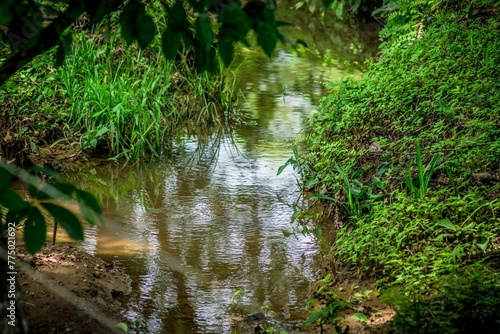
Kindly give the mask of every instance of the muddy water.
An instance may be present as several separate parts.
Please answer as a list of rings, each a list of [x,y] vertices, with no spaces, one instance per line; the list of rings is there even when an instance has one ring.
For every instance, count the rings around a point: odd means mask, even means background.
[[[261,310],[264,305],[268,305],[270,314],[280,321],[305,319],[309,285],[315,279],[317,244],[311,235],[302,233],[304,227],[292,219],[293,212],[303,204],[297,183],[299,177],[290,167],[277,177],[277,169],[291,156],[291,144],[305,125],[307,119],[315,112],[321,97],[328,93],[320,82],[340,79],[344,76],[360,76],[360,63],[376,48],[373,27],[355,28],[338,23],[324,27],[306,11],[289,11],[282,5],[281,16],[298,24],[299,28],[288,32],[320,50],[300,52],[280,47],[272,60],[266,58],[261,51],[241,49],[238,54],[240,89],[239,107],[248,114],[249,120],[229,134],[214,135],[215,140],[205,145],[187,139],[184,153],[174,162],[159,162],[127,167],[108,165],[96,169],[87,175],[69,177],[75,182],[96,194],[105,206],[106,228],[96,227],[87,230],[87,239],[82,246],[89,252],[120,264],[133,280],[133,293],[126,299],[125,312],[130,321],[138,320],[150,333],[229,333],[238,319]]]

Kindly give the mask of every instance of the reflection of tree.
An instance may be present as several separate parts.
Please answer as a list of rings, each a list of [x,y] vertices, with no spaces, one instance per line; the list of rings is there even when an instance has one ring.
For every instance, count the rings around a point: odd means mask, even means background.
[[[367,21],[351,19],[344,21],[340,21],[335,15],[334,11],[325,11],[323,18],[320,10],[313,14],[308,10],[303,8],[299,10],[290,9],[296,2],[289,0],[281,3],[278,9],[277,17],[282,20],[292,23],[294,27],[285,28],[284,33],[294,39],[302,39],[308,44],[311,50],[317,50],[323,56],[330,53],[333,59],[339,60],[333,64],[340,69],[346,70],[353,69],[362,71],[365,60],[371,57],[374,57],[377,51],[379,42],[378,35],[381,26],[375,21],[368,19]],[[305,52],[304,56],[314,58],[314,52]]]
[[[190,297],[186,283],[184,274],[176,271],[173,271],[173,284],[175,284],[177,292],[177,298],[176,307],[168,308],[162,318],[162,332],[167,333],[200,333],[199,329],[195,321],[196,313],[190,302]]]
[[[325,12],[326,18],[311,20],[311,13],[306,10],[290,10],[288,3],[281,3],[278,12],[278,18],[291,23],[296,26],[284,32],[293,39],[301,38],[311,45],[309,49],[299,52],[289,47],[281,45],[272,59],[244,48],[239,48],[235,63],[238,68],[238,76],[245,98],[241,103],[241,107],[248,111],[249,117],[258,123],[258,127],[239,127],[237,131],[239,138],[243,139],[246,151],[251,152],[263,148],[257,143],[268,140],[275,141],[288,138],[272,130],[271,125],[279,120],[293,125],[292,119],[297,117],[304,119],[309,115],[310,110],[319,104],[319,100],[328,93],[321,82],[340,80],[345,74],[359,74],[366,59],[375,55],[378,47],[378,24],[371,22],[343,22],[333,17],[334,13]],[[297,128],[285,129],[289,133],[298,133],[306,122],[301,122]],[[293,113],[296,109],[301,111],[299,117]],[[276,114],[283,111],[285,109],[287,113]]]

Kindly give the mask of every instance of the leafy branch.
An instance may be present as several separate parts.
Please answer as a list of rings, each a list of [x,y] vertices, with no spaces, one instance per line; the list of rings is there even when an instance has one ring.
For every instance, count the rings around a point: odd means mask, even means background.
[[[73,184],[62,182],[57,174],[49,170],[43,170],[55,180],[53,184],[44,183],[32,174],[4,162],[0,162],[0,208],[6,214],[2,218],[6,224],[13,223],[17,226],[24,222],[24,239],[26,247],[30,253],[34,254],[39,251],[44,244],[47,228],[45,215],[52,216],[55,223],[54,227],[53,244],[55,241],[57,224],[66,230],[70,237],[76,240],[84,240],[83,228],[77,215],[64,206],[62,202],[76,201],[83,218],[92,225],[98,222],[104,223],[100,206],[93,195],[83,190],[76,188]],[[20,195],[9,186],[15,177],[28,188],[29,200],[22,199]],[[1,229],[6,229],[2,220]]]

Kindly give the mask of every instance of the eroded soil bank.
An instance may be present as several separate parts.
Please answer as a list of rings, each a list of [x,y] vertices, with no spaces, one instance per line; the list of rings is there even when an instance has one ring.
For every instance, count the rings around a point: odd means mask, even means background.
[[[106,333],[119,332],[116,324],[126,321],[120,314],[121,307],[120,298],[129,293],[130,283],[129,277],[111,264],[105,262],[101,259],[90,255],[77,247],[65,245],[55,245],[46,247],[34,256],[29,255],[23,247],[18,247],[19,274],[18,283],[23,291],[24,311],[29,324],[29,333]]]

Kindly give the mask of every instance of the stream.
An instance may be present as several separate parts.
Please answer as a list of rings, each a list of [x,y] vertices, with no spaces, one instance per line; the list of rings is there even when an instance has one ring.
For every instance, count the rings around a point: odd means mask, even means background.
[[[238,332],[237,323],[246,316],[259,312],[264,312],[282,322],[305,320],[310,289],[320,265],[317,240],[292,217],[294,212],[306,204],[299,186],[300,176],[289,166],[277,177],[277,170],[291,155],[292,142],[299,137],[309,118],[317,109],[320,99],[328,94],[322,83],[349,76],[358,77],[362,74],[362,62],[376,52],[378,37],[375,25],[354,26],[340,22],[323,25],[305,9],[295,10],[285,3],[279,6],[277,17],[297,25],[284,31],[289,36],[307,41],[310,50],[297,50],[279,45],[273,58],[269,59],[257,48],[239,49],[236,61],[240,92],[237,106],[250,117],[245,124],[237,126],[232,132],[215,135],[213,141],[202,144],[195,140],[186,140],[183,153],[173,161],[144,163],[132,166],[109,164],[95,168],[88,173],[68,176],[71,181],[96,195],[105,209],[106,226],[88,227],[82,247],[88,252],[119,265],[132,279],[132,292],[124,301],[125,316],[132,322],[137,320],[151,333],[223,333]]]

